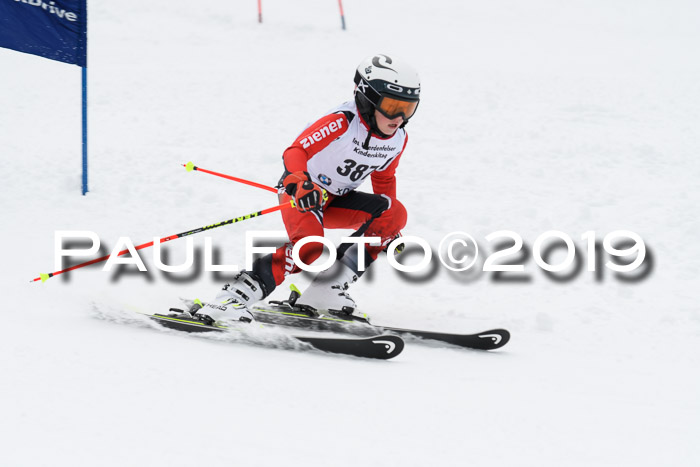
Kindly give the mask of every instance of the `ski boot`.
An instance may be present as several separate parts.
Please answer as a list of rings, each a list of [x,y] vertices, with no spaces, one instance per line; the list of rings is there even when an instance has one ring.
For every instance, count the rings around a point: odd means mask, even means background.
[[[338,260],[328,269],[318,274],[302,295],[296,300],[295,305],[301,307],[308,307],[319,313],[326,312],[344,318],[354,318],[357,305],[348,292],[349,286],[358,280],[357,274],[349,266]]]
[[[217,295],[214,303],[203,303],[197,300],[194,305],[190,308],[189,313],[195,318],[208,324],[221,320],[248,322],[252,322],[254,318],[249,308],[253,304],[263,299],[265,295],[262,285],[251,273],[244,271],[238,274],[230,284],[226,284]]]

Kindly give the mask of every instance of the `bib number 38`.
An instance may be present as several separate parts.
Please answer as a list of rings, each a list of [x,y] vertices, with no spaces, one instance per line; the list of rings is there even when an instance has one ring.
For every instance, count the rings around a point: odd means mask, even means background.
[[[357,162],[351,159],[347,159],[344,161],[345,165],[344,167],[339,166],[336,172],[342,176],[348,176],[350,180],[354,182],[367,177],[372,171],[379,166],[369,166],[365,164],[357,164]],[[370,172],[366,173],[368,169],[371,169]]]

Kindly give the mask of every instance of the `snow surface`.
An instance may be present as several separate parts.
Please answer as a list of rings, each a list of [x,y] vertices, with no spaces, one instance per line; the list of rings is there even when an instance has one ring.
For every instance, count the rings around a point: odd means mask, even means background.
[[[341,31],[336,2],[264,0],[264,25],[256,22],[255,2],[124,1],[91,2],[89,64],[90,114],[90,194],[80,196],[80,72],[77,67],[0,49],[0,122],[3,322],[0,328],[0,465],[345,465],[700,466],[700,322],[699,289],[700,63],[698,59],[700,8],[695,1],[401,1],[345,0],[348,31]],[[204,273],[177,282],[159,273],[114,275],[93,267],[40,284],[28,280],[54,269],[55,230],[97,231],[108,253],[122,235],[141,243],[275,205],[273,194],[199,173],[188,173],[179,165],[191,160],[201,167],[274,185],[282,170],[280,155],[305,124],[351,96],[354,67],[363,57],[378,52],[402,56],[421,71],[424,100],[408,128],[410,140],[399,170],[398,198],[410,209],[406,234],[424,237],[435,247],[451,231],[466,230],[489,252],[488,233],[505,229],[518,232],[530,248],[539,234],[554,229],[567,232],[584,252],[583,232],[635,231],[644,239],[654,259],[649,276],[626,283],[606,269],[599,280],[585,269],[568,282],[553,282],[529,259],[524,262],[530,282],[494,283],[492,273],[451,274],[441,265],[411,281],[401,277],[381,258],[352,294],[378,324],[469,332],[505,326],[514,337],[501,351],[489,353],[411,344],[393,361],[374,361],[262,347],[229,340],[197,338],[151,329],[129,309],[160,311],[181,297],[211,298],[223,280]],[[278,213],[191,237],[199,249],[209,235],[225,263],[242,265],[246,230],[283,230]],[[184,239],[167,244],[173,265],[184,259]],[[153,270],[150,250],[143,250],[144,262]],[[286,296],[287,282],[272,297]],[[293,278],[303,288],[309,277]]]

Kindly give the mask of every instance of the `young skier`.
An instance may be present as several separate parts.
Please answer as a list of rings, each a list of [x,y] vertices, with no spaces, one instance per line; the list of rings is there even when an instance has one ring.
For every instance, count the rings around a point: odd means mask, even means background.
[[[296,209],[284,209],[281,214],[290,240],[274,252],[255,261],[251,270],[241,272],[219,292],[214,303],[208,304],[198,312],[214,319],[253,320],[249,307],[269,295],[287,276],[302,270],[292,259],[292,250],[296,242],[307,236],[324,236],[324,229],[355,229],[354,236],[379,237],[381,243],[368,245],[345,244],[339,248],[337,261],[328,269],[318,274],[296,303],[318,311],[327,310],[350,314],[357,308],[346,289],[363,274],[358,267],[359,255],[363,255],[365,268],[399,235],[407,220],[406,208],[396,199],[396,170],[407,141],[405,126],[416,110],[420,96],[420,80],[413,68],[398,59],[384,55],[374,55],[362,61],[356,70],[354,100],[340,105],[306,128],[283,154],[284,172],[278,185],[281,203],[294,201]],[[299,258],[309,265],[322,254],[323,245],[314,241],[299,249]],[[356,190],[367,178],[371,179],[374,195]]]

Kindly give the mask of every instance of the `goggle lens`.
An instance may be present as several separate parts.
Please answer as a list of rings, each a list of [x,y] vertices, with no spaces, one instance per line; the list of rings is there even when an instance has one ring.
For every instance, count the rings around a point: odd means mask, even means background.
[[[378,110],[388,118],[391,119],[401,116],[406,120],[412,117],[415,112],[418,105],[418,101],[409,101],[401,100],[385,96],[381,99]]]

